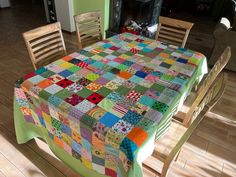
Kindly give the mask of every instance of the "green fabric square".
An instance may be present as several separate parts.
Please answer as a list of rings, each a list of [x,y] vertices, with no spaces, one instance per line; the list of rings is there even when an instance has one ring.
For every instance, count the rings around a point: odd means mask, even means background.
[[[170,75],[164,74],[161,76],[161,80],[170,81],[172,81],[175,77]]]
[[[88,74],[85,78],[91,81],[94,81],[100,77],[99,75],[94,73],[89,73],[91,74]]]
[[[97,121],[97,120],[88,115],[85,114],[81,119],[80,122],[80,126],[90,130],[92,130],[92,128]]]
[[[141,98],[137,101],[142,104],[150,107],[154,104],[156,100],[152,99],[151,97],[145,95],[141,96]]]
[[[113,67],[108,65],[104,65],[102,69],[106,71],[111,71],[109,70],[113,69]]]
[[[121,85],[117,90],[116,88],[116,92],[122,95],[127,95],[130,90],[130,89]]]
[[[110,111],[113,107],[115,104],[114,102],[109,99],[105,98],[100,102],[99,102],[98,106],[102,108],[107,111]]]
[[[55,73],[49,70],[47,71],[46,71],[41,74],[40,75],[45,78],[47,78],[55,74]]]
[[[39,97],[45,99],[43,100],[48,100],[48,99],[51,95],[51,94],[44,90],[43,90],[39,92]]]
[[[97,55],[104,57],[108,55],[108,54],[104,52],[101,52]]]
[[[168,109],[169,107],[167,104],[157,101],[152,105],[152,108],[164,114]]]
[[[91,56],[96,55],[90,52],[86,52],[84,55],[88,57],[93,57]]]
[[[193,63],[197,65],[199,64],[201,60],[199,60],[193,57],[191,57],[188,62]]]
[[[120,56],[122,54],[116,51],[111,54],[115,56]]]
[[[141,128],[148,131],[149,130],[151,126],[155,125],[155,122],[149,119],[146,118],[142,119],[142,120],[137,123],[139,124],[136,124],[136,127],[140,127]]]
[[[84,98],[86,98],[92,94],[93,92],[90,90],[86,88],[83,88],[83,89],[76,93],[78,95]]]
[[[115,67],[119,69],[122,71],[124,71],[128,69],[129,67],[125,65],[121,64]]]
[[[66,70],[68,70],[75,73],[76,72],[80,70],[81,70],[81,68],[77,66],[73,66],[68,69]]]
[[[129,56],[133,56],[135,54],[129,51],[125,53],[125,54]]]
[[[160,85],[156,83],[154,83],[151,88],[152,89],[153,89],[160,93],[165,89],[165,86]]]
[[[101,87],[97,92],[99,94],[105,97],[113,91],[105,87]]]
[[[66,98],[67,98],[72,95],[72,93],[66,89],[64,89],[55,94],[55,96],[63,100]]]
[[[134,90],[139,92],[143,94],[147,91],[148,88],[138,85],[136,85],[134,89]]]
[[[141,55],[147,55],[145,54],[147,53],[142,50],[141,50],[137,53]]]

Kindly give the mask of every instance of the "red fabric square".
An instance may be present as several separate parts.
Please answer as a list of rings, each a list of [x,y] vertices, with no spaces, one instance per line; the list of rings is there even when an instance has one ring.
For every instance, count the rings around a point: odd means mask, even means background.
[[[92,94],[91,95],[87,97],[87,100],[95,104],[97,104],[105,98],[101,95],[97,93],[94,93]]]
[[[66,79],[64,79],[56,83],[58,85],[64,88],[65,88],[74,83],[73,81]]]
[[[117,46],[113,46],[109,48],[112,50],[119,50],[121,48],[115,47]]]
[[[81,68],[86,68],[88,65],[88,63],[82,61],[76,65],[79,66]]]
[[[105,175],[113,177],[117,177],[117,173],[111,169],[107,168],[105,168]]]
[[[74,106],[78,104],[84,100],[83,98],[75,94],[72,94],[71,96],[65,99],[65,101]]]
[[[35,72],[32,72],[28,74],[23,77],[24,80],[26,80],[32,77],[36,76]]]
[[[142,94],[134,90],[131,90],[127,95],[126,97],[130,99],[131,99],[136,102],[137,100],[138,102],[138,100],[142,95]]]

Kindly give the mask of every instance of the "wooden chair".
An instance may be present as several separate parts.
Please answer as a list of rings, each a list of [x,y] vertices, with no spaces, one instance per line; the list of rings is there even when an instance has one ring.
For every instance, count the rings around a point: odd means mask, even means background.
[[[191,29],[194,24],[189,22],[184,21],[170,18],[161,16],[159,16],[159,20],[158,29],[155,38],[156,40],[167,43],[183,47],[185,46],[189,33]]]
[[[190,122],[191,122],[191,118],[194,111],[197,107],[199,103],[207,93],[210,87],[214,81],[226,65],[228,62],[231,56],[231,48],[229,47],[227,47],[217,61],[209,73],[200,85],[197,91],[195,93],[194,91],[189,95],[184,103],[184,104],[177,113],[177,114],[174,115],[174,118],[181,121],[181,123],[182,121],[184,126],[188,127]]]
[[[84,48],[82,46],[82,43],[88,45],[94,43],[103,39],[101,27],[101,12],[99,11],[95,11],[97,12],[90,12],[82,14],[76,15],[74,17],[76,27],[78,42],[78,48],[80,49]]]
[[[226,84],[227,79],[226,74],[221,74],[219,78],[214,82],[204,98],[199,103],[197,107],[194,111],[192,115],[192,122],[188,128],[181,125],[174,121],[172,123],[170,128],[166,134],[156,141],[153,154],[147,159],[143,163],[143,167],[156,175],[160,175],[162,177],[166,176],[169,168],[172,163],[175,157],[177,161],[178,152],[180,152],[181,148],[184,144],[189,138],[195,129],[197,127],[204,117],[219,100],[223,94]],[[162,170],[160,174],[157,169],[158,169],[157,164],[158,160],[163,163]]]
[[[59,22],[58,22],[51,24],[40,27],[23,33],[23,37],[25,41],[32,63],[34,67],[35,70],[40,65],[41,65],[47,61],[51,61],[52,59],[56,59],[56,57],[61,56],[65,56],[66,54],[66,50],[64,40],[62,35],[61,26]]]

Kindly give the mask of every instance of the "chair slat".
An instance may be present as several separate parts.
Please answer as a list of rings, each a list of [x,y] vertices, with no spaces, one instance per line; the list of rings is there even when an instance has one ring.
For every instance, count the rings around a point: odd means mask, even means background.
[[[57,54],[58,55],[65,56],[66,54],[66,50],[64,41],[61,30],[61,26],[59,22],[51,24],[47,25],[46,25],[23,33],[23,37],[25,41],[31,60],[34,67],[36,69],[39,62],[43,60],[48,60],[52,59],[51,57]]]
[[[167,40],[170,44],[174,44],[175,46],[176,42],[172,43],[172,41],[177,41],[178,43],[176,44],[180,43],[180,46],[183,47],[185,46],[189,32],[193,25],[193,23],[188,22],[180,20],[170,18],[166,17],[159,16],[159,21],[158,28],[155,39],[160,41],[163,42],[162,39],[170,39],[168,40]],[[182,36],[183,34],[183,38]],[[163,31],[165,32],[162,32]]]
[[[74,18],[76,26],[77,35],[78,41],[78,48],[80,49],[84,48],[82,47],[82,43],[84,43],[89,40],[87,39],[90,38],[91,38],[90,42],[91,41],[97,42],[95,41],[94,40],[94,36],[97,35],[97,41],[101,40],[103,39],[101,27],[101,12],[99,11],[95,11],[97,12],[90,12],[78,15],[75,15]]]

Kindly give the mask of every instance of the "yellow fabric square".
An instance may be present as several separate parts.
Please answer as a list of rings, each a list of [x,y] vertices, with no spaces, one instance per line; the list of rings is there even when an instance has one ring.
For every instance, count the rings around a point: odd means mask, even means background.
[[[165,59],[164,62],[172,65],[174,62],[175,64],[175,61],[171,59]]]
[[[42,111],[42,117],[44,118],[45,122],[49,123],[50,125],[51,121],[51,116]]]
[[[66,69],[70,68],[70,67],[74,66],[74,65],[68,62],[63,62],[65,63],[60,64],[60,66]]]

